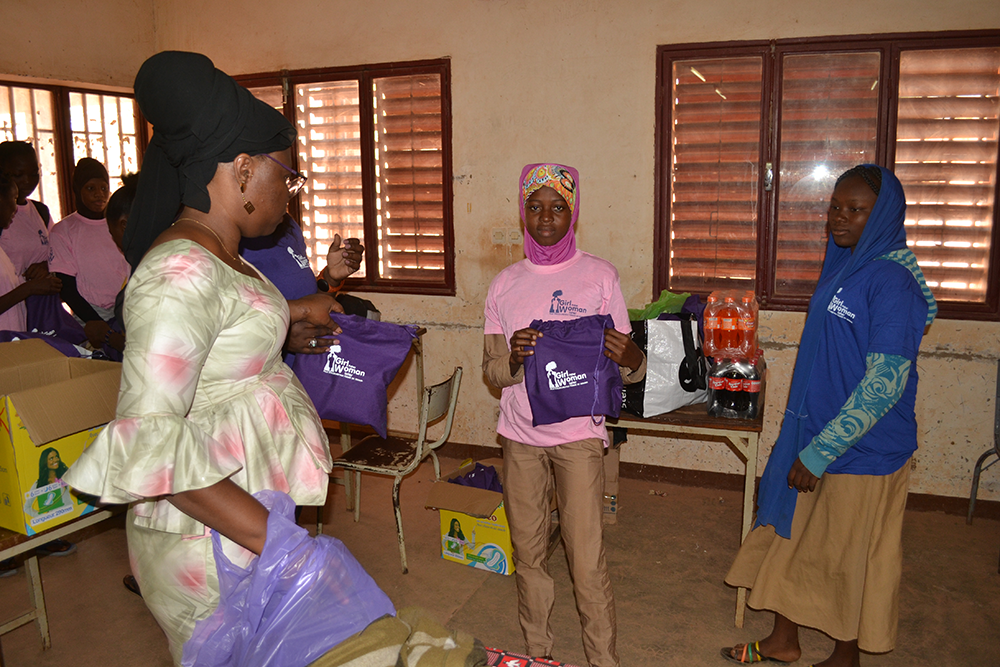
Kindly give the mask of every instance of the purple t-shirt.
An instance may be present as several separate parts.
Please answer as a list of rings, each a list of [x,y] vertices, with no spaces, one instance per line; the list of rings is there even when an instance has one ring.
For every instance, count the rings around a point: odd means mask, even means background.
[[[277,288],[287,300],[295,300],[317,292],[317,282],[307,256],[305,243],[299,223],[289,218],[272,235],[262,237],[242,239],[240,245],[240,255],[262,272]]]

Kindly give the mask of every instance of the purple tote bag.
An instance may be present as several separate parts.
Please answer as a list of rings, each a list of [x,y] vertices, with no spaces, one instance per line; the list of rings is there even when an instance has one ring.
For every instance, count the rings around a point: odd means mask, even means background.
[[[604,329],[615,327],[611,315],[594,315],[572,320],[556,321],[534,320],[530,326],[545,335],[537,339],[534,354],[524,359],[524,380],[535,426],[561,422],[571,417],[590,416],[599,424],[605,415],[618,418],[621,408],[623,383],[616,363],[604,355]]]
[[[324,355],[297,354],[293,363],[293,370],[303,385],[322,418],[353,424],[368,424],[384,439],[387,435],[387,389],[405,360],[416,334],[416,328],[331,312],[331,317],[343,332],[335,337],[340,341]]]

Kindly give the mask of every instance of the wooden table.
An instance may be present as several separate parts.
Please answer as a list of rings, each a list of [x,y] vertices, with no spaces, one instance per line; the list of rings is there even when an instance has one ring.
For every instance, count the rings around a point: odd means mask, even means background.
[[[67,523],[31,536],[27,536],[4,529],[0,529],[0,560],[31,552],[25,560],[25,566],[28,579],[31,611],[0,625],[0,636],[32,621],[36,622],[45,648],[51,648],[51,642],[37,555],[32,550],[50,541],[61,538],[111,517],[116,513],[111,510],[98,510]],[[3,663],[2,652],[0,652],[0,667]]]
[[[656,434],[668,434],[673,437],[682,437],[689,434],[707,436],[729,444],[736,453],[744,459],[745,465],[741,544],[750,530],[753,514],[754,491],[757,472],[758,443],[763,424],[763,409],[759,410],[758,418],[752,420],[719,418],[707,415],[707,404],[699,404],[679,409],[656,417],[642,418],[623,412],[617,420],[607,419],[608,427],[619,427],[639,432],[650,432]],[[738,587],[735,620],[736,627],[743,627],[747,589]],[[760,397],[760,404],[763,408],[763,391]]]

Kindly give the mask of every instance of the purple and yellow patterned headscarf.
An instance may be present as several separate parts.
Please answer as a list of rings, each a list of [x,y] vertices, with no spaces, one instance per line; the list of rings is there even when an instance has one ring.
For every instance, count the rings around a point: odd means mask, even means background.
[[[543,187],[548,186],[560,194],[571,208],[572,215],[569,229],[564,237],[555,245],[546,247],[539,245],[527,232],[524,236],[524,251],[529,261],[538,265],[550,265],[562,263],[575,255],[576,249],[574,228],[579,214],[579,175],[576,169],[563,165],[549,163],[545,164],[529,164],[521,171],[519,200],[522,222],[525,216],[525,204],[530,195]]]

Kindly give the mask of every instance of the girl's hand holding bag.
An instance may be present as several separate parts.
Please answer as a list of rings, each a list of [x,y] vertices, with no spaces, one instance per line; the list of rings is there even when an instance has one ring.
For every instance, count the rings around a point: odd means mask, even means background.
[[[543,334],[536,341],[533,354],[524,359],[524,380],[535,426],[562,422],[571,417],[590,416],[597,423],[603,422],[604,416],[619,417],[622,401],[622,381],[618,364],[605,356],[604,329],[615,327],[611,315],[593,315],[572,320],[548,321],[535,320],[529,325]]]

